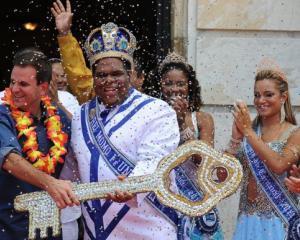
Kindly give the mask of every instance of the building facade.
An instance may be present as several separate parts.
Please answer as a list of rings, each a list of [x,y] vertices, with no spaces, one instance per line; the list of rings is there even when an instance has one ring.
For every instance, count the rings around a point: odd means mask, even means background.
[[[300,0],[267,0],[263,1],[257,0],[172,0],[172,17],[171,32],[173,49],[187,57],[188,61],[196,70],[198,79],[202,88],[202,96],[204,103],[204,111],[210,112],[214,117],[216,132],[215,146],[218,150],[225,147],[230,138],[232,119],[231,109],[235,100],[240,99],[246,101],[249,106],[254,118],[255,110],[253,106],[253,92],[254,78],[257,66],[262,58],[267,57],[274,59],[286,74],[288,79],[293,106],[299,123],[300,91]],[[238,193],[218,204],[226,239],[230,239],[235,226],[239,198]]]

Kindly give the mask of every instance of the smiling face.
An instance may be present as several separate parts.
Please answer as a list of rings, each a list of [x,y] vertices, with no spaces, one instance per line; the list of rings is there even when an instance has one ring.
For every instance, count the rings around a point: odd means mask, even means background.
[[[188,96],[189,92],[188,83],[188,79],[184,72],[182,70],[176,69],[172,69],[164,74],[162,77],[161,83],[162,89],[161,87],[162,94],[165,100],[168,101],[172,98],[178,96],[180,96],[186,99]]]
[[[282,93],[280,91],[276,83],[276,81],[269,79],[266,79],[262,80],[256,81],[254,89],[254,104],[259,115],[264,118],[272,117],[278,115],[280,118],[280,112],[282,104],[286,101],[287,97],[287,96],[286,92]]]
[[[57,89],[63,91],[67,91],[67,77],[64,71],[62,64],[58,62],[52,64],[52,81],[55,81],[57,84]]]
[[[23,66],[16,66],[12,70],[11,75],[11,79],[10,88],[12,92],[12,95],[14,103],[20,110],[27,111],[32,113],[36,113],[40,107],[41,96],[45,95],[48,87],[48,83],[44,83],[38,84],[36,77],[36,71],[34,67],[29,65]]]
[[[121,103],[125,100],[128,95],[130,84],[130,80],[131,74],[125,69],[122,61],[118,58],[103,58],[96,63],[93,74],[94,78],[94,87],[96,95],[100,98],[104,105],[111,107],[117,105]]]

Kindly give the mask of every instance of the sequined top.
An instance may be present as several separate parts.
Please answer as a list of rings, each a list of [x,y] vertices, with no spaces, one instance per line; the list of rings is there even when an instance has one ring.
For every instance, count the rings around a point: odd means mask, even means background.
[[[268,198],[259,185],[257,183],[257,194],[256,199],[250,202],[248,199],[248,194],[247,187],[251,171],[244,152],[241,147],[237,155],[238,159],[240,159],[243,166],[244,176],[242,183],[242,186],[240,198],[239,214],[253,215],[254,214],[268,218],[270,218],[277,214],[275,209],[272,204],[268,199]],[[291,133],[297,129],[297,126],[292,126],[281,136],[279,140],[273,141],[267,144],[269,147],[276,152],[282,152],[284,147],[287,142],[287,140]],[[273,174],[279,181],[284,187],[284,180],[287,175],[286,172],[280,175]],[[296,198],[295,194],[292,196]]]

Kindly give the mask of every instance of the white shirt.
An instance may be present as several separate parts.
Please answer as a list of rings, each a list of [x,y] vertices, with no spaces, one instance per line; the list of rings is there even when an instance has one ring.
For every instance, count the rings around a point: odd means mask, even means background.
[[[66,109],[67,110],[73,115],[78,107],[79,105],[79,103],[75,96],[70,93],[66,91],[64,91],[58,90],[58,98],[61,103]]]
[[[131,101],[135,96],[140,95],[141,97],[137,99],[123,112],[118,112],[120,106],[111,110],[107,118],[109,120],[103,129],[107,133],[142,102],[148,99],[154,100],[143,107],[110,136],[110,141],[136,165],[130,176],[138,176],[153,173],[155,170],[159,161],[165,156],[177,148],[179,141],[179,130],[175,111],[169,105],[162,100],[154,99],[135,90],[131,94],[122,105]],[[137,207],[132,207],[113,230],[107,239],[116,239],[120,240],[125,239],[168,239],[172,240],[176,239],[177,233],[177,229],[166,217],[162,216],[160,212],[152,207],[144,197],[146,194],[137,194],[138,198],[138,203]],[[81,118],[80,108],[73,116],[71,145],[74,150],[79,166],[80,177],[82,182],[90,182],[90,176],[91,154],[83,136]],[[108,179],[116,179],[115,175],[100,155],[98,169],[98,180],[101,181]],[[113,203],[103,216],[104,228],[106,228],[119,211],[125,204]],[[85,220],[94,237],[95,235],[95,225],[85,207],[83,205],[82,209]],[[85,231],[85,239],[89,239],[88,235]],[[104,106],[100,104],[99,109],[103,110]],[[102,206],[106,200],[101,200]],[[88,203],[91,208],[91,202]]]

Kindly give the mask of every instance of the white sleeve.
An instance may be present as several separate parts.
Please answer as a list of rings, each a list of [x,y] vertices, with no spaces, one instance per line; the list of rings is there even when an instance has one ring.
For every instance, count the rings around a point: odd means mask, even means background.
[[[156,111],[149,112],[148,116],[148,120],[146,125],[142,136],[140,139],[137,153],[136,166],[130,176],[138,176],[143,175],[150,174],[154,172],[160,160],[167,155],[175,150],[178,146],[180,137],[176,114],[173,109],[163,102],[160,106]]]
[[[178,146],[180,137],[178,124],[176,114],[174,110],[165,103],[159,103],[160,107],[154,112],[149,111],[149,120],[142,137],[140,140],[138,148],[137,163],[135,168],[130,176],[139,176],[153,173],[155,171],[160,160],[167,155],[175,150]],[[138,207],[145,197],[149,193],[145,193],[141,194],[137,194],[137,198],[133,199],[134,200],[128,202],[131,207]],[[174,180],[174,173],[171,173],[171,189],[176,191],[176,188]]]
[[[68,152],[68,154],[66,155],[63,167],[59,177],[59,179],[68,180],[72,181],[70,182],[75,182],[79,183],[80,182],[80,178],[79,173],[77,160],[73,151],[71,147],[69,147]]]
[[[70,93],[66,91],[58,91],[58,96],[59,100],[66,109],[67,109],[73,116],[75,112],[79,107],[80,106],[78,101],[75,96]]]

